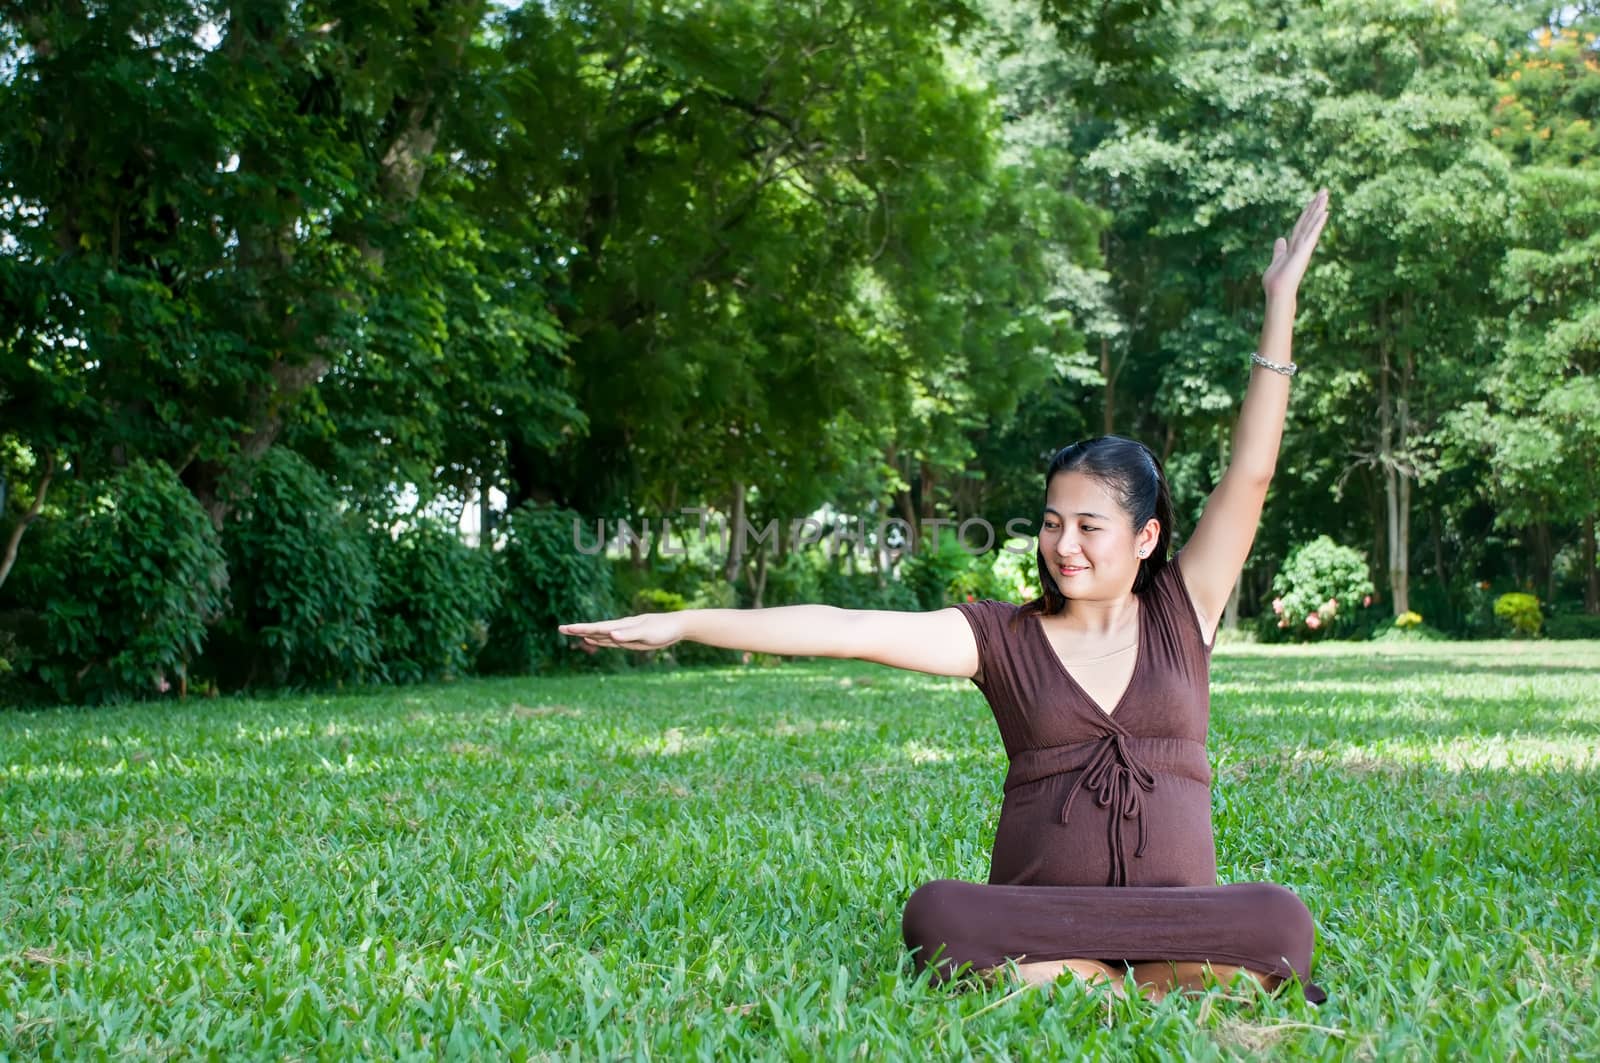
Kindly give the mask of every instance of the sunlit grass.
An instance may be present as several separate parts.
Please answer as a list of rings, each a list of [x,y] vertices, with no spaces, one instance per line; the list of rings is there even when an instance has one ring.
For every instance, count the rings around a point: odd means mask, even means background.
[[[986,706],[970,684],[849,663],[466,684],[359,695],[0,714],[0,1054],[61,1056],[104,1053],[302,1056],[485,1054],[494,1056],[1055,1057],[1063,1054],[1570,1057],[1597,1053],[1600,944],[1600,644],[1539,642],[1221,648],[1214,669],[1211,752],[1221,881],[1275,880],[1298,891],[1317,919],[1316,979],[1332,997],[1321,1009],[1294,998],[1111,1002],[1077,989],[941,991],[910,977],[898,921],[909,892],[931,877],[985,878],[1006,761]]]

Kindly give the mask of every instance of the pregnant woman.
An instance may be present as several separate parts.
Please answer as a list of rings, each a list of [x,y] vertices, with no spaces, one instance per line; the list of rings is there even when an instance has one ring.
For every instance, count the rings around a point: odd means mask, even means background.
[[[988,976],[1012,962],[1025,982],[1047,982],[1067,974],[1120,987],[1128,971],[1147,997],[1247,976],[1270,990],[1295,976],[1313,1004],[1326,999],[1310,977],[1315,928],[1309,910],[1289,888],[1266,882],[1217,884],[1207,747],[1210,655],[1224,607],[1250,549],[1276,462],[1292,378],[1291,337],[1298,287],[1328,216],[1326,189],[1309,202],[1288,239],[1278,238],[1263,283],[1267,299],[1262,339],[1237,423],[1231,462],[1182,551],[1168,558],[1173,525],[1166,481],[1156,457],[1138,442],[1108,435],[1057,452],[1049,467],[1037,557],[1042,595],[1022,606],[986,600],[920,614],[801,605],[760,610],[706,609],[560,626],[592,645],[656,650],[684,638],[716,646],[787,655],[850,657],[933,674],[972,678],[992,708],[1010,761],[987,884],[942,878],[920,886],[906,903],[901,926],[916,963],[942,980],[964,969]]]

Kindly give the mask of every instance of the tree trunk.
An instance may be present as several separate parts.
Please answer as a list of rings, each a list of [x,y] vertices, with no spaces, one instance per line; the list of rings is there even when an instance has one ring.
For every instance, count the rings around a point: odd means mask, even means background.
[[[1392,561],[1398,577],[1395,587],[1396,597],[1403,601],[1402,612],[1409,609],[1409,559],[1411,479],[1402,473],[1397,476],[1398,510],[1397,518],[1398,536],[1398,548]]]
[[[645,539],[649,536],[648,525],[648,518],[644,518],[638,530],[638,534],[630,536],[629,541],[630,555],[632,567],[636,570],[642,571],[648,567],[647,545]]]
[[[1552,539],[1548,522],[1540,519],[1532,527],[1534,546],[1532,570],[1529,577],[1527,589],[1536,592],[1543,590],[1542,597],[1548,602],[1551,597],[1551,589],[1554,583]]]
[[[746,488],[744,482],[737,482],[734,486],[733,504],[728,527],[729,531],[728,554],[724,572],[725,581],[730,584],[736,583],[742,559],[741,549],[741,530],[746,517],[745,500]]]
[[[55,456],[53,451],[48,451],[45,456],[43,474],[32,503],[29,508],[19,519],[7,539],[3,554],[0,558],[0,587],[4,584],[16,560],[21,540],[28,527],[40,516],[55,470]],[[4,506],[0,506],[1,514]]]
[[[1385,302],[1379,301],[1379,438],[1378,459],[1385,486],[1388,573],[1393,615],[1397,617],[1409,610],[1408,567],[1408,522],[1409,484],[1400,469],[1396,434],[1402,435],[1398,446],[1403,446],[1404,420],[1404,403],[1392,403],[1391,366]]]
[[[913,534],[918,522],[917,513],[910,490],[908,489],[897,492],[896,501],[899,507],[901,518],[905,520],[912,531],[907,534]]]
[[[1112,366],[1109,338],[1102,336],[1100,344],[1100,367],[1105,384],[1102,413],[1102,427],[1104,436],[1114,434],[1116,379],[1120,366]],[[1102,261],[1109,270],[1111,258],[1111,235],[1108,230],[1102,232],[1100,238]]]
[[[1591,513],[1584,518],[1582,530],[1583,539],[1581,551],[1583,568],[1586,575],[1585,584],[1585,612],[1591,615],[1600,614],[1600,571],[1597,571],[1596,546],[1596,517]]]
[[[1111,365],[1109,343],[1107,338],[1101,337],[1100,368],[1106,384],[1103,399],[1103,434],[1112,435],[1114,426],[1115,374]]]
[[[1442,534],[1438,512],[1436,510],[1431,512],[1430,523],[1437,582],[1442,593],[1448,594],[1449,586],[1448,571],[1442,546]]]
[[[763,598],[768,566],[768,549],[764,539],[758,547],[757,553],[754,577],[752,581],[752,607],[758,609],[763,607]]]

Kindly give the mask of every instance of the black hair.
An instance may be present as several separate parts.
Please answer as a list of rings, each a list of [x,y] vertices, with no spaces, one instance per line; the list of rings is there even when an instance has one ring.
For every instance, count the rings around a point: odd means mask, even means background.
[[[1160,524],[1159,537],[1151,556],[1142,559],[1132,589],[1135,594],[1144,593],[1167,563],[1173,528],[1172,509],[1168,485],[1158,458],[1146,445],[1134,440],[1108,434],[1072,444],[1056,452],[1045,475],[1046,490],[1056,474],[1074,471],[1086,474],[1109,489],[1129,517],[1136,532],[1154,517]],[[1040,547],[1035,554],[1042,595],[1022,606],[1022,612],[1054,615],[1064,610],[1067,600],[1058,587]]]

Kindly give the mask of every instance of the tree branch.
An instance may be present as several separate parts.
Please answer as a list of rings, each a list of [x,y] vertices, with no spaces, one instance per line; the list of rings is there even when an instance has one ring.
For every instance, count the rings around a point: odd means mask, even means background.
[[[4,555],[0,560],[0,586],[3,586],[16,560],[20,541],[28,526],[40,515],[55,469],[55,458],[53,452],[46,452],[44,473],[33,503],[17,524],[8,539]]]

